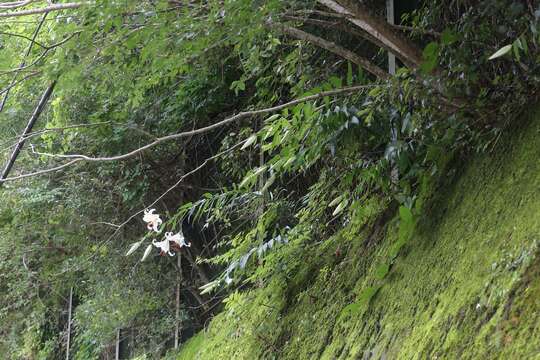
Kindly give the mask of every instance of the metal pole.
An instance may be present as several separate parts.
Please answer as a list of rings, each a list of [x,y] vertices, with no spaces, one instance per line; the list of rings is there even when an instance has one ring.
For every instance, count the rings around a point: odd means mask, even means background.
[[[388,23],[393,24],[394,24],[394,0],[387,0],[386,2],[387,14],[387,19]],[[396,71],[396,59],[395,55],[389,52],[388,53],[388,70],[389,74],[394,75]]]

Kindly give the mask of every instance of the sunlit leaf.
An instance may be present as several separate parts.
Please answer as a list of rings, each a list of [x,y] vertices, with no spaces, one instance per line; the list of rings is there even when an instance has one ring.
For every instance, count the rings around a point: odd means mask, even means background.
[[[510,45],[507,45],[501,48],[489,57],[488,60],[492,60],[498,58],[507,54],[511,51],[512,47],[511,43]]]

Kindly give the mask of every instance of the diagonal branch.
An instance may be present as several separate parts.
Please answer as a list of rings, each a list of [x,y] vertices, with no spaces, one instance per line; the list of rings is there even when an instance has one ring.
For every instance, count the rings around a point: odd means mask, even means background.
[[[377,77],[381,79],[386,79],[390,77],[385,71],[367,59],[358,55],[355,53],[332,42],[295,28],[281,24],[272,24],[272,26],[278,29],[282,32],[298,39],[306,41],[325,49],[356,64]]]
[[[347,0],[316,0],[321,4],[341,15],[350,22],[359,27],[374,37],[378,39],[384,48],[394,54],[407,66],[413,68],[417,68],[422,62],[422,58],[420,50],[411,42],[407,39],[395,33],[392,27],[384,20],[370,14],[369,8],[357,1]]]
[[[12,80],[11,84],[9,85],[5,88],[1,90],[0,91],[0,95],[9,93],[9,92],[12,88],[16,86],[20,83],[30,78],[41,74],[41,71],[35,71],[37,72],[30,73],[23,77],[22,79],[18,80]],[[4,103],[3,101],[2,104]],[[0,109],[1,111],[1,107]]]
[[[34,125],[38,119],[50,97],[53,91],[57,81],[53,81],[47,88],[43,94],[38,104],[29,120],[27,125],[19,141],[13,151],[0,177],[0,186],[8,176],[25,142],[25,136],[32,131]]]
[[[302,103],[330,96],[342,95],[351,93],[368,88],[372,88],[379,85],[362,85],[343,88],[319,93],[290,101],[286,103],[263,109],[251,111],[242,112],[218,122],[208,126],[190,131],[173,134],[158,138],[154,141],[130,152],[120,155],[109,157],[92,157],[80,154],[66,155],[40,153],[36,152],[37,154],[47,156],[66,159],[80,159],[89,162],[105,162],[125,160],[135,156],[140,153],[156,146],[164,142],[187,137],[198,135],[209,132],[228,124],[250,117],[274,113],[283,109]]]

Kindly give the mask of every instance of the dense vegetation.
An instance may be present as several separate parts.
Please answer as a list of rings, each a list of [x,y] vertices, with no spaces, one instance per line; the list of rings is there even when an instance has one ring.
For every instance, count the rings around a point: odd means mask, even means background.
[[[396,27],[385,23],[385,2],[341,0],[259,1],[99,1],[79,3],[28,1],[0,2],[0,159],[7,166],[0,179],[0,352],[11,359],[65,359],[67,347],[74,359],[112,358],[117,346],[122,358],[353,358],[369,351],[375,358],[530,356],[539,353],[537,343],[524,340],[540,333],[533,315],[524,318],[516,331],[513,319],[539,308],[538,301],[514,293],[540,294],[540,288],[529,285],[538,277],[539,211],[538,123],[526,112],[536,104],[540,74],[540,4],[534,0],[504,0],[402,1],[397,8]],[[396,74],[388,74],[388,49],[398,57]],[[421,292],[402,280],[418,282]],[[439,261],[447,268],[434,271]],[[452,270],[452,282],[443,272]]]

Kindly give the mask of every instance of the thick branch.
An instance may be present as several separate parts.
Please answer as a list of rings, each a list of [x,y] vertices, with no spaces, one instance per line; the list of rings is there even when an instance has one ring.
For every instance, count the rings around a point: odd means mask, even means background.
[[[85,3],[66,3],[62,4],[57,4],[49,6],[44,8],[40,8],[24,10],[12,12],[4,12],[0,13],[0,18],[15,17],[25,16],[30,15],[46,13],[54,11],[58,11],[68,9],[72,9],[81,7]]]
[[[358,55],[353,52],[334,43],[308,33],[298,29],[281,24],[273,24],[272,26],[277,28],[284,33],[294,37],[300,40],[303,40],[325,49],[356,64],[377,77],[381,79],[386,79],[389,77],[387,73],[379,67],[367,59]]]
[[[339,14],[334,12],[329,12],[317,10],[298,10],[292,13],[285,13],[284,16],[287,17],[295,17],[295,15],[316,15],[324,17],[335,18],[344,20],[354,18],[352,15],[343,14]],[[441,33],[437,31],[433,30],[418,28],[417,27],[401,25],[388,23],[388,25],[397,30],[410,32],[415,33],[419,33],[429,35],[436,37],[440,37]],[[302,19],[303,21],[310,20],[316,20],[312,18],[299,17],[296,19]]]
[[[372,15],[366,7],[357,1],[347,0],[317,0],[320,4],[324,5],[335,12],[344,16],[352,23],[364,30],[374,37],[378,39],[385,49],[393,53],[405,64],[409,67],[414,68],[418,67],[422,62],[422,58],[420,50],[412,43],[407,39],[400,36],[394,32],[392,26],[382,19]]]

